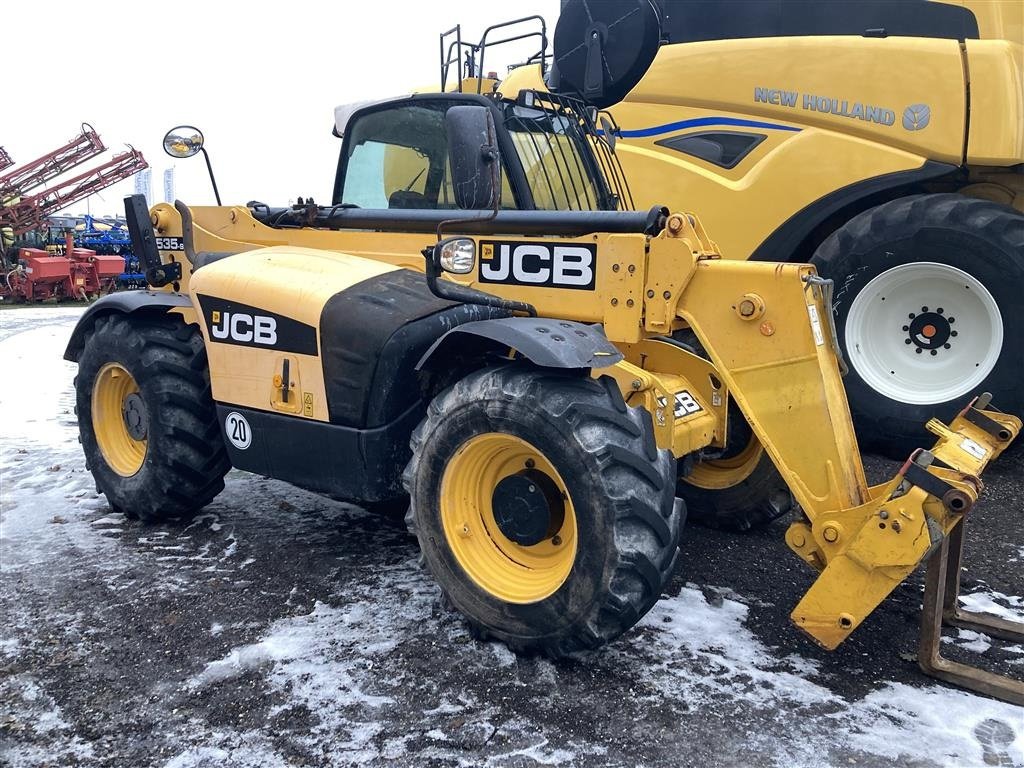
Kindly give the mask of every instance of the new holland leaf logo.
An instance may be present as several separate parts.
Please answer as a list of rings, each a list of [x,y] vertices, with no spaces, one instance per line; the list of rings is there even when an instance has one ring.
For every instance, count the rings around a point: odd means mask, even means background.
[[[917,131],[926,127],[930,121],[931,112],[930,107],[926,104],[914,104],[907,107],[903,113],[902,123],[904,128],[909,131]]]

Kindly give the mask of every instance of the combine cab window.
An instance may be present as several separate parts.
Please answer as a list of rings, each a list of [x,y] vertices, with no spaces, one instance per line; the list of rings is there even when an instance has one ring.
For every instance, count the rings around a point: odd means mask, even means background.
[[[506,108],[505,122],[531,191],[535,208],[542,210],[614,210],[624,206],[626,189],[615,159],[603,141],[597,138],[597,126],[586,117],[580,105],[546,94],[537,98],[543,98],[547,105],[544,109],[533,106],[511,105]]]
[[[561,123],[568,120],[564,117],[551,118],[538,110],[535,118],[527,113],[532,111],[516,107],[518,113],[506,122],[533,195],[535,207],[542,210],[590,210],[600,208],[598,194],[575,139]]]
[[[351,126],[347,158],[343,158],[344,176],[339,203],[373,209],[452,209],[456,207],[451,187],[444,116],[449,104],[422,102],[373,112],[357,119]],[[507,174],[503,174],[502,208],[516,208],[507,179]]]

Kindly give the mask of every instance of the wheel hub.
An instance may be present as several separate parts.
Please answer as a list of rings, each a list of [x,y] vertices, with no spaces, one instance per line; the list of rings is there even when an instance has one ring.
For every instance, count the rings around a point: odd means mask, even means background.
[[[843,332],[851,367],[872,390],[897,402],[915,405],[932,405],[952,401],[976,391],[995,368],[1002,352],[1004,328],[1000,308],[992,294],[977,277],[944,263],[922,261],[897,265],[877,275],[858,292],[850,304]]]
[[[555,483],[544,472],[528,469],[520,473],[506,477],[497,483],[491,499],[494,518],[502,534],[510,540],[522,546],[533,546],[554,536],[561,527],[564,517],[564,503]]]
[[[131,477],[138,473],[144,464],[148,449],[148,411],[140,394],[137,382],[128,370],[122,364],[112,361],[103,366],[97,373],[92,388],[91,422],[97,445],[105,461],[112,470],[123,477]]]
[[[122,416],[129,435],[135,440],[146,440],[148,433],[148,413],[144,401],[138,393],[131,393],[126,396],[122,404]]]
[[[944,309],[940,307],[933,311],[926,306],[922,306],[921,314],[909,313],[910,324],[903,326],[903,331],[908,334],[905,344],[915,346],[915,353],[920,354],[929,351],[934,357],[940,349],[952,349],[951,339],[959,334],[952,327],[956,321],[954,317],[946,317]]]

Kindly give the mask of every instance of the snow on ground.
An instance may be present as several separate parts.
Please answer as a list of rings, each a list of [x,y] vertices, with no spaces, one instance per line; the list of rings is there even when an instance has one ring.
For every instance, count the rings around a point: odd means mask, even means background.
[[[187,525],[143,526],[112,513],[85,470],[76,437],[71,383],[75,368],[59,357],[79,309],[0,311],[0,580],[0,765],[154,765],[183,768],[313,765],[607,765],[942,766],[1024,765],[1024,710],[934,683],[913,672],[903,681],[877,680],[867,691],[850,689],[843,674],[804,653],[808,646],[774,647],[752,626],[751,612],[772,603],[746,597],[725,586],[689,583],[661,601],[634,631],[604,651],[557,664],[540,658],[517,657],[500,644],[473,641],[458,617],[445,610],[399,525],[388,530],[360,510],[248,474],[231,472],[225,491],[209,509]],[[964,595],[965,607],[1017,619],[1024,617],[1023,598],[982,587]],[[980,654],[989,649],[985,635],[951,631],[947,643]]]

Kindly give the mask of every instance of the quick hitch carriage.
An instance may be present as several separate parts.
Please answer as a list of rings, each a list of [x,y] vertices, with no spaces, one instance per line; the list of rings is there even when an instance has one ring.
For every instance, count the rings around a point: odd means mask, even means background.
[[[83,443],[99,486],[116,508],[150,519],[193,512],[216,495],[229,464],[340,498],[377,505],[408,491],[410,524],[441,590],[481,634],[556,656],[605,644],[629,629],[655,603],[673,573],[684,510],[676,495],[676,469],[695,472],[708,458],[729,456],[731,436],[745,424],[777,468],[802,510],[786,535],[789,546],[820,575],[792,613],[793,622],[825,648],[835,648],[930,554],[943,554],[981,492],[980,474],[1018,435],[1022,423],[978,397],[950,425],[928,424],[939,439],[930,452],[919,452],[885,485],[867,485],[843,387],[826,282],[808,265],[725,261],[692,213],[500,211],[502,158],[491,108],[460,104],[446,116],[455,210],[402,213],[405,222],[433,220],[439,239],[422,260],[424,234],[266,225],[247,208],[155,208],[152,222],[137,199],[127,206],[134,244],[158,290],[116,295],[92,305],[73,335],[66,357],[79,362],[78,407]],[[946,668],[943,678],[1019,702],[1020,684],[998,685]],[[161,371],[177,370],[174,388],[187,387],[190,405],[169,394]],[[180,239],[180,250],[160,255],[150,223],[164,241]],[[310,208],[312,223],[333,219],[335,211]],[[671,337],[688,330],[702,349]]]

